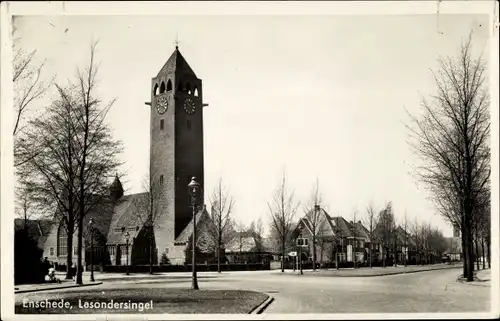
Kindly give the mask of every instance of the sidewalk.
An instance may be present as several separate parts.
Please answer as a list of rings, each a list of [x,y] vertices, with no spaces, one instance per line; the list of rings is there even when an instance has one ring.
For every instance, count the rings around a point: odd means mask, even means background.
[[[61,283],[51,283],[27,284],[15,285],[14,287],[16,295],[18,293],[36,292],[41,291],[55,290],[58,289],[72,288],[90,286],[99,285],[103,283],[98,281],[94,282],[90,282],[87,277],[83,279],[84,284],[80,285],[76,284],[74,280],[61,280]]]
[[[340,277],[370,277],[379,276],[400,274],[422,272],[436,270],[462,268],[461,264],[450,265],[444,264],[434,264],[436,265],[412,266],[398,266],[376,267],[368,268],[370,267],[352,268],[341,268],[337,271],[335,268],[325,269],[317,269],[316,271],[310,270],[303,270],[304,275],[317,276]],[[292,270],[285,270],[285,273],[299,274],[299,270],[294,271]]]
[[[491,269],[488,269],[484,270],[474,271],[474,280],[471,282],[467,282],[465,278],[464,278],[462,274],[457,278],[457,282],[463,283],[469,285],[486,287],[490,287],[491,285]]]

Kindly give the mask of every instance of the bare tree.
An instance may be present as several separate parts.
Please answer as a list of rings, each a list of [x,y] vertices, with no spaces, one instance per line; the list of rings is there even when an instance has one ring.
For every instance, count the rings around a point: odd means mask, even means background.
[[[13,34],[13,82],[15,95],[14,98],[14,122],[13,135],[15,136],[24,129],[24,119],[30,105],[36,100],[42,97],[43,95],[52,84],[52,80],[46,82],[42,76],[43,69],[45,65],[45,60],[38,62],[36,60],[36,50],[28,52],[23,49],[19,44],[20,38],[15,36],[16,29],[14,27]]]
[[[249,230],[253,235],[255,239],[256,243],[256,250],[258,253],[257,261],[262,261],[262,252],[264,252],[263,239],[264,228],[262,220],[260,216],[256,221],[252,221],[250,225]]]
[[[73,108],[76,102],[70,94],[71,89],[57,86],[59,98],[50,105],[42,117],[34,119],[30,122],[30,129],[27,133],[22,146],[27,149],[34,146],[39,152],[27,162],[20,164],[17,169],[17,175],[20,180],[20,189],[29,180],[32,184],[30,194],[36,195],[40,207],[55,214],[55,221],[64,225],[67,236],[67,248],[71,250],[73,242],[73,234],[75,230],[77,210],[76,198],[77,166],[76,158],[77,154],[75,142],[76,130],[74,125],[75,113]],[[68,250],[67,257],[67,280],[72,278],[70,270],[73,252]]]
[[[383,267],[387,266],[386,265],[386,259],[388,258],[389,250],[393,236],[394,215],[392,209],[392,203],[388,202],[383,210],[380,211],[376,228],[376,234],[377,238],[380,243],[383,252],[382,257]]]
[[[78,71],[77,82],[77,91],[78,99],[76,123],[78,129],[76,137],[77,147],[80,156],[77,160],[79,169],[78,174],[78,191],[77,195],[79,212],[78,219],[77,275],[76,284],[82,284],[82,270],[83,224],[83,220],[86,214],[98,204],[102,203],[102,199],[95,195],[105,195],[108,189],[109,181],[120,164],[116,157],[122,150],[121,145],[116,141],[112,139],[110,129],[105,122],[107,114],[114,103],[114,99],[102,106],[100,99],[96,96],[98,65],[95,60],[97,42],[92,42],[90,49],[90,58],[86,69]]]
[[[318,237],[321,232],[325,218],[321,212],[322,200],[322,196],[319,187],[319,181],[317,177],[316,182],[311,191],[309,200],[305,204],[304,212],[309,224],[311,235],[312,240],[312,244],[313,270],[316,271],[317,251],[317,245]]]
[[[294,192],[289,190],[286,178],[286,173],[283,171],[280,184],[275,191],[271,202],[268,202],[269,213],[271,217],[272,228],[276,234],[277,237],[280,244],[282,261],[281,262],[281,269],[284,273],[284,260],[287,240],[291,231],[293,221],[300,203],[295,201],[294,196]]]
[[[367,216],[365,220],[366,224],[368,227],[369,240],[370,244],[369,251],[369,261],[370,259],[369,265],[371,269],[372,267],[373,258],[372,258],[374,239],[375,241],[376,237],[375,229],[378,224],[378,219],[375,208],[374,208],[373,204],[370,204],[367,208]]]
[[[421,261],[422,232],[421,224],[415,216],[414,220],[411,225],[411,229],[415,244],[416,265],[420,265]]]
[[[221,260],[220,255],[222,247],[228,240],[228,236],[230,225],[232,220],[231,216],[234,205],[234,199],[229,194],[227,188],[224,188],[221,177],[217,186],[213,191],[210,197],[211,209],[211,217],[214,224],[210,232],[215,244],[217,259],[218,273],[221,273],[221,268],[220,264]]]
[[[149,273],[153,275],[153,263],[155,259],[154,255],[156,250],[155,248],[154,233],[155,227],[159,227],[158,222],[160,218],[164,215],[168,207],[168,200],[163,192],[165,188],[164,183],[161,179],[159,174],[154,172],[150,168],[149,173],[143,183],[143,188],[145,192],[143,196],[134,198],[133,205],[136,209],[137,217],[143,226],[146,237],[148,241],[148,251]]]
[[[351,226],[352,240],[353,240],[352,244],[353,262],[353,267],[356,268],[356,262],[357,246],[358,242],[357,238],[358,236],[358,232],[356,224],[357,216],[357,210],[353,211],[353,220]]]
[[[63,224],[67,234],[67,249],[72,249],[74,229],[78,227],[78,266],[77,283],[81,284],[82,263],[83,221],[86,214],[97,206],[105,204],[105,199],[108,193],[109,181],[120,164],[116,159],[117,154],[121,152],[121,144],[112,139],[109,127],[104,122],[111,103],[102,108],[100,102],[94,95],[97,67],[94,61],[95,43],[91,48],[91,57],[89,66],[84,72],[78,74],[78,84],[56,85],[59,96],[47,109],[43,116],[30,121],[30,126],[23,141],[22,148],[34,147],[38,152],[17,168],[22,178],[28,176],[41,207],[55,213],[57,222]],[[72,262],[72,250],[67,253],[68,272],[66,277],[71,278],[69,268]]]
[[[409,252],[408,247],[408,232],[409,234],[408,227],[409,229],[408,222],[407,213],[405,209],[405,213],[403,221],[404,240],[403,247],[403,255],[404,265],[406,268],[407,264],[407,256]]]
[[[448,196],[438,204],[438,208],[444,206],[454,209],[452,213],[459,215],[453,220],[460,222],[464,248],[464,274],[469,282],[473,280],[473,216],[478,198],[488,184],[490,175],[490,152],[488,139],[490,132],[489,107],[489,97],[485,74],[486,65],[481,56],[475,58],[472,54],[472,33],[461,47],[458,57],[439,58],[439,71],[433,74],[438,92],[429,99],[422,99],[422,105],[424,112],[422,118],[410,115],[413,126],[409,127],[413,140],[410,144],[421,158],[423,164],[417,167],[417,175],[437,199],[444,193]]]

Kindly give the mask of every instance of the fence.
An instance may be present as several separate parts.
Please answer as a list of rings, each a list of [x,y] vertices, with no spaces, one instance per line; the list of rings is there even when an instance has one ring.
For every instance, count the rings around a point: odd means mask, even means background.
[[[266,270],[270,270],[270,264],[268,263],[260,264],[262,263],[256,263],[240,264],[234,263],[236,264],[220,264],[221,271],[247,271]],[[188,272],[192,271],[192,264],[186,264],[184,265],[153,265],[153,272],[157,273],[160,272]],[[105,265],[102,270],[103,272],[120,273],[126,273],[127,267],[123,265]],[[133,265],[128,267],[129,273],[149,273],[150,269],[150,265]],[[218,271],[217,264],[197,264],[196,267],[197,271],[201,272],[212,271]]]

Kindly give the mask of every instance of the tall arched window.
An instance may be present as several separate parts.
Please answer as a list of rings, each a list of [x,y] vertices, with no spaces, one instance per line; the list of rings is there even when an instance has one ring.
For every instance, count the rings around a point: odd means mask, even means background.
[[[164,93],[165,91],[165,84],[162,80],[160,87],[160,94]]]
[[[153,91],[154,96],[158,95],[159,89],[159,88],[158,84],[155,84]]]
[[[172,90],[172,83],[170,79],[169,79],[167,83],[167,92]]]
[[[194,89],[194,96],[197,97],[198,97],[198,89],[196,86]]]
[[[191,92],[191,88],[189,82],[188,84],[186,84],[185,90],[190,96]]]
[[[68,251],[67,244],[67,234],[66,227],[64,223],[61,223],[59,228],[58,231],[57,253],[59,255],[67,255]]]

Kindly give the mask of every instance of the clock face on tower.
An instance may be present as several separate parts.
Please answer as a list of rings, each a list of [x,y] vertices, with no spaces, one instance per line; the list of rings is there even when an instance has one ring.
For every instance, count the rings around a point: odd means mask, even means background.
[[[161,96],[157,98],[156,102],[156,106],[158,113],[163,114],[167,111],[169,103],[169,101],[166,96]]]
[[[185,99],[184,104],[184,108],[185,112],[189,114],[193,114],[194,113],[196,109],[196,105],[194,101],[190,98],[189,97]]]

